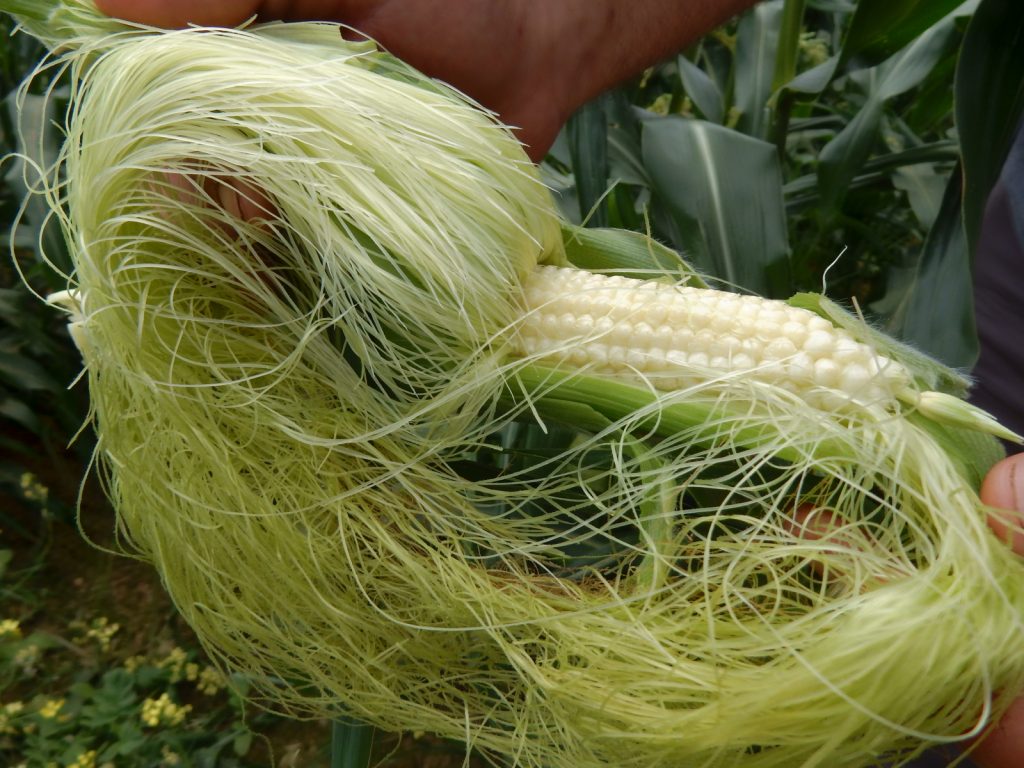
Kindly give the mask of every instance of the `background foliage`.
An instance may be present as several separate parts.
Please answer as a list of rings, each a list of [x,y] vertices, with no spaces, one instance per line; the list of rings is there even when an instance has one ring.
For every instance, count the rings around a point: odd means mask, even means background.
[[[568,219],[643,231],[676,248],[706,274],[742,290],[783,298],[799,290],[822,290],[954,366],[970,367],[976,351],[969,281],[970,259],[985,202],[1024,107],[1024,17],[1012,0],[769,0],[628,85],[591,102],[571,119],[543,168]],[[361,766],[390,752],[391,765],[461,765],[461,747],[428,740],[378,738],[358,724],[292,724],[242,708],[245,681],[216,678],[146,567],[86,545],[78,529],[103,545],[113,545],[112,515],[92,482],[80,486],[93,447],[78,356],[59,316],[38,298],[64,287],[67,253],[38,200],[22,206],[31,174],[13,152],[45,165],[59,147],[59,129],[20,133],[14,91],[43,52],[25,35],[9,37],[10,23],[0,25],[0,176],[0,250],[0,270],[0,763],[87,767],[107,764],[223,766],[277,764]],[[62,99],[42,97],[42,79],[22,101],[22,129],[61,114]]]
[[[951,365],[969,368],[976,354],[969,276],[970,256],[986,199],[1001,166],[1022,110],[1022,16],[1009,0],[860,0],[769,0],[651,72],[633,86],[603,97],[577,113],[554,153],[552,180],[560,189],[566,214],[590,224],[645,229],[686,254],[700,270],[742,289],[783,299],[800,290],[822,290],[839,301],[855,301],[870,318]]]

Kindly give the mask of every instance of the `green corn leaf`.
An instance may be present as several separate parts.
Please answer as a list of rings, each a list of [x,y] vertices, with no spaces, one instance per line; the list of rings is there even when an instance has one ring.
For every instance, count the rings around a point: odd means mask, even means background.
[[[917,38],[928,28],[963,4],[963,0],[860,0],[845,36],[840,57],[839,69],[855,69],[873,66],[880,63]]]
[[[59,130],[54,127],[59,121],[60,107],[57,99],[51,96],[27,94],[18,102],[16,93],[10,93],[0,103],[0,108],[5,110],[18,130],[17,156],[5,165],[6,173],[1,180],[18,196],[26,196],[37,181],[41,169],[45,171],[53,166],[59,154],[62,140]],[[36,257],[41,260],[43,255],[56,264],[71,269],[63,236],[58,226],[52,221],[47,204],[41,196],[33,195],[27,199],[23,220],[10,236],[16,245],[29,247],[36,251]]]
[[[893,186],[907,194],[907,199],[918,221],[926,230],[932,227],[938,216],[946,184],[948,180],[948,175],[937,171],[932,164],[921,164],[901,167],[896,169],[892,177]]]
[[[883,179],[895,177],[902,169],[912,169],[920,164],[927,168],[932,163],[943,163],[954,162],[959,159],[959,153],[956,143],[951,141],[941,141],[910,148],[899,152],[892,153],[869,159],[849,183],[849,188],[853,189],[877,183]],[[821,198],[821,192],[816,175],[805,175],[788,182],[784,187],[787,210],[792,213],[808,206],[818,204]],[[942,177],[943,191],[946,183],[946,177]]]
[[[908,91],[923,81],[946,53],[954,28],[953,19],[946,19],[928,30],[907,47],[877,67],[860,73],[857,78],[866,91],[866,99],[860,110],[847,126],[829,142],[820,154],[818,177],[824,204],[833,211],[839,207],[854,176],[861,170],[879,139],[880,127],[886,102]]]
[[[713,406],[680,400],[669,403],[659,403],[657,394],[647,388],[608,378],[561,371],[538,365],[527,365],[517,369],[506,392],[504,407],[519,410],[526,408],[547,414],[554,420],[563,421],[558,415],[567,403],[582,404],[585,408],[571,410],[573,417],[586,420],[578,426],[599,431],[606,420],[615,423],[627,416],[643,413],[649,414],[648,418],[638,419],[635,424],[636,432],[640,437],[669,436],[688,429],[701,429],[704,433],[693,436],[696,443],[711,443],[722,438],[723,424],[729,424],[729,438],[739,444],[753,448],[772,446],[773,453],[782,460],[795,462],[800,459],[800,451],[788,446],[778,447],[778,433],[765,427],[744,426],[745,407],[739,403],[720,402]],[[848,449],[833,439],[824,439],[813,448],[823,456],[843,456]]]
[[[721,91],[713,79],[702,69],[682,55],[677,58],[677,67],[684,91],[703,118],[713,123],[723,123],[725,118],[724,99]]]
[[[14,387],[24,390],[58,392],[63,389],[46,370],[32,359],[22,354],[6,352],[0,352],[0,381],[5,381]]]
[[[564,223],[563,228],[563,240],[567,258],[574,266],[589,270],[617,274],[628,277],[643,278],[665,275],[697,287],[708,287],[704,281],[694,269],[687,264],[677,252],[642,233],[616,229],[588,229]]]
[[[575,179],[581,220],[589,226],[599,227],[607,226],[607,211],[601,203],[608,188],[609,171],[607,123],[604,107],[606,97],[602,96],[584,105],[570,118],[566,128],[570,156]]]
[[[902,305],[897,312],[893,330],[897,335],[950,366],[969,370],[976,358],[978,348],[973,309],[973,298],[969,288],[971,281],[967,244],[961,214],[961,174],[957,171],[948,183],[936,221],[929,233],[918,262],[916,276]]]
[[[777,154],[773,145],[708,122],[671,116],[644,123],[642,143],[645,163],[651,176],[653,198],[681,220],[696,222],[700,242],[674,242],[688,256],[698,270],[761,295],[777,297],[790,294],[788,271],[789,248],[782,190],[782,177]]]
[[[785,0],[780,26],[772,90],[777,90],[793,79],[796,74],[799,55],[801,35],[803,31],[803,21],[805,6],[805,0]]]
[[[330,764],[331,768],[368,768],[371,764],[371,754],[375,729],[371,726],[361,723],[349,718],[339,718],[332,723],[331,759]]]
[[[954,458],[963,477],[976,489],[980,488],[985,476],[995,463],[1006,456],[1001,444],[990,435],[974,430],[941,423],[917,413],[911,413],[907,415],[911,421],[928,431],[950,456]]]
[[[741,18],[737,34],[734,97],[735,107],[741,113],[736,128],[743,133],[758,138],[765,138],[768,132],[769,120],[768,102],[773,90],[779,34],[783,13],[783,4],[781,0],[760,3]]]

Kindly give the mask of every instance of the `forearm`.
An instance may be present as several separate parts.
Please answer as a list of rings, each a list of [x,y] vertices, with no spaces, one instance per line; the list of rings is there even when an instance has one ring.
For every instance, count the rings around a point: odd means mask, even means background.
[[[340,21],[368,35],[414,66],[461,89],[513,125],[534,159],[540,159],[569,115],[583,103],[674,53],[732,16],[754,4],[754,0],[442,0],[220,0],[96,0],[100,8],[109,14],[160,26],[237,24],[255,14],[261,19],[312,19]]]
[[[534,0],[520,0],[514,4],[523,12],[517,38],[508,41],[517,62],[510,70],[515,73],[492,94],[468,92],[498,112],[506,122],[520,128],[519,135],[534,160],[540,160],[560,128],[575,110],[601,93],[639,74],[646,68],[674,54],[715,27],[755,4],[756,0],[625,0],[564,0],[542,5]]]
[[[532,0],[522,0],[517,4],[525,12],[525,31],[515,43],[520,47],[513,52],[518,58],[515,77],[509,79],[507,88],[495,93],[496,99],[485,95],[480,100],[495,109],[507,123],[521,127],[519,135],[533,158],[539,161],[562,125],[575,110],[604,91],[632,78],[648,67],[668,57],[743,10],[755,4],[756,0],[565,0],[542,5]]]

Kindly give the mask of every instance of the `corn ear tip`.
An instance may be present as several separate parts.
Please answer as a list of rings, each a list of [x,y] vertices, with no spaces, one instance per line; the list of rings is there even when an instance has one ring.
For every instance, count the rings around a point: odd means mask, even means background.
[[[998,422],[995,418],[980,408],[955,396],[935,391],[926,391],[918,394],[912,403],[921,413],[935,421],[987,433],[1004,440],[1024,445],[1024,438]]]

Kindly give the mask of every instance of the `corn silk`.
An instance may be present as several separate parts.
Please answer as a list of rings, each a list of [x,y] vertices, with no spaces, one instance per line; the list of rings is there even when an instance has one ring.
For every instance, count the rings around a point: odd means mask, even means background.
[[[90,387],[98,473],[115,508],[122,547],[153,563],[178,608],[217,663],[252,680],[254,700],[299,717],[354,717],[388,730],[434,732],[522,766],[860,766],[903,763],[930,745],[964,741],[984,731],[1024,685],[1024,566],[990,531],[976,488],[999,450],[981,415],[929,395],[825,409],[796,389],[738,373],[708,375],[664,391],[629,366],[612,372],[573,362],[573,340],[539,358],[523,351],[519,331],[529,313],[523,287],[538,264],[598,263],[665,281],[699,283],[671,253],[641,235],[576,231],[565,223],[512,134],[476,105],[364,43],[345,43],[337,26],[305,23],[158,32],[104,20],[83,0],[22,5],[22,22],[56,50],[46,67],[67,69],[71,90],[64,150],[55,166],[34,169],[75,260],[65,296]],[[956,376],[885,339],[816,297],[803,302],[907,367],[916,389],[960,393]],[[652,257],[641,270],[623,253]]]

